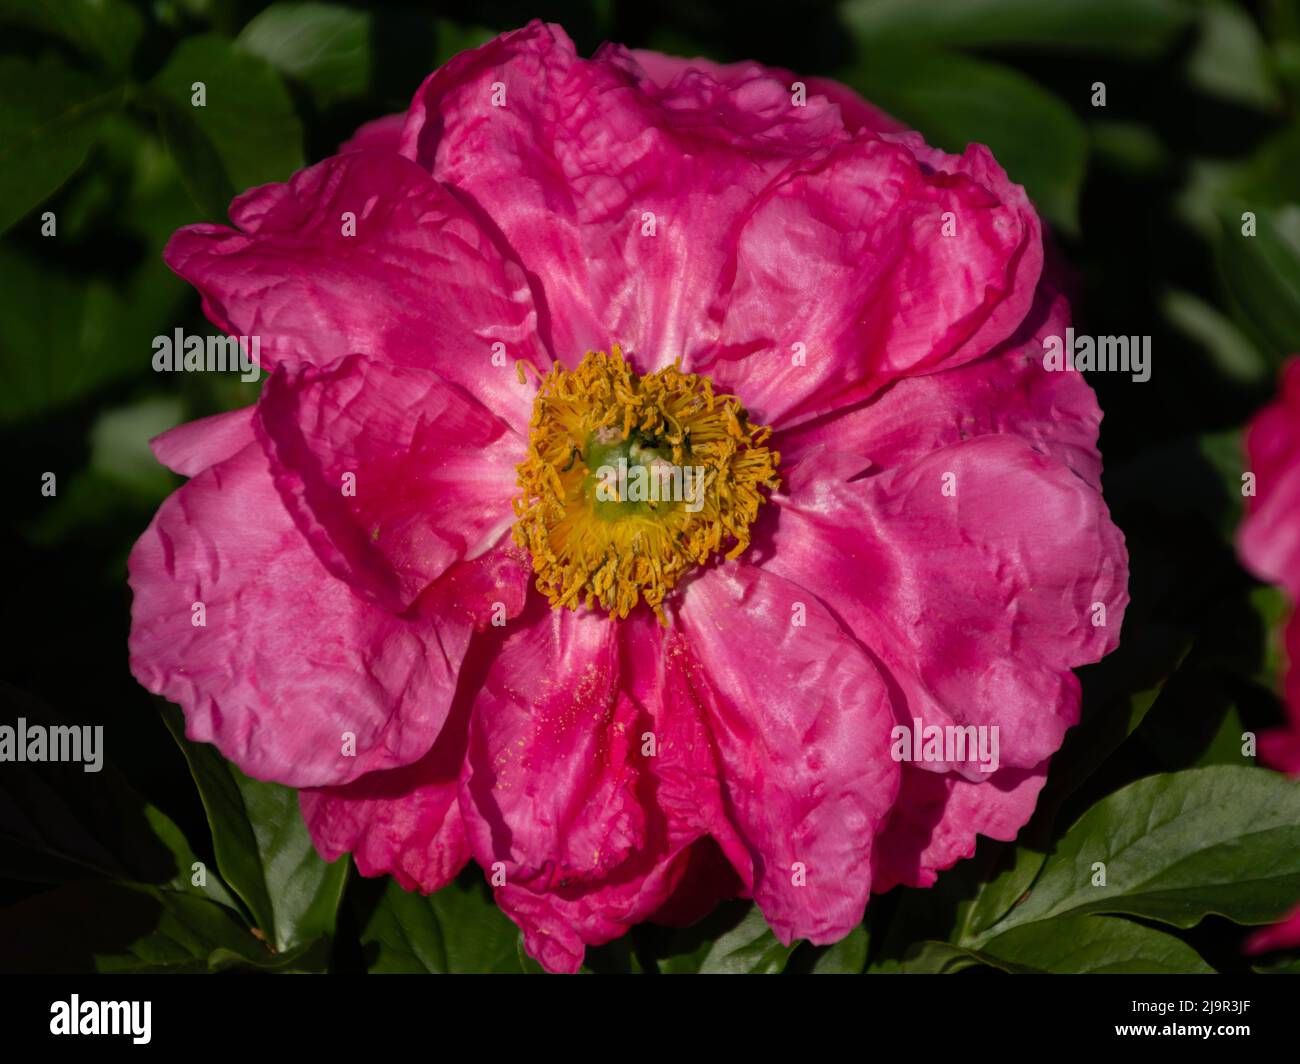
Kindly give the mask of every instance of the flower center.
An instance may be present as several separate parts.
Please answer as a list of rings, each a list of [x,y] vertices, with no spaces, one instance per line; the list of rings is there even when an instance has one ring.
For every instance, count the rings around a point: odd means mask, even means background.
[[[662,601],[684,573],[720,552],[734,559],[750,545],[749,528],[765,498],[760,489],[776,489],[779,455],[764,446],[771,428],[753,426],[735,396],[714,394],[710,379],[669,367],[643,377],[636,374],[615,345],[612,355],[590,351],[572,373],[557,362],[542,380],[534,403],[527,456],[518,466],[513,540],[530,551],[539,589],[555,607],[576,608],[580,598],[622,618],[643,598],[663,623]]]

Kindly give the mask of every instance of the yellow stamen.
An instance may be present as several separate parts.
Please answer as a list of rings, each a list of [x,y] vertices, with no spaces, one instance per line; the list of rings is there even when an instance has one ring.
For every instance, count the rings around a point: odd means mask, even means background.
[[[685,573],[717,552],[734,559],[750,545],[750,528],[765,497],[761,490],[778,488],[778,454],[763,446],[771,429],[752,425],[735,396],[715,394],[710,379],[681,372],[677,365],[638,377],[615,345],[611,354],[590,351],[573,372],[556,362],[541,381],[534,403],[527,456],[518,466],[513,540],[530,551],[539,589],[555,607],[576,608],[580,600],[623,618],[643,599],[664,623],[663,599]],[[694,486],[694,494],[654,489],[651,497],[619,494],[610,475],[613,468],[634,469],[642,466],[641,482]]]

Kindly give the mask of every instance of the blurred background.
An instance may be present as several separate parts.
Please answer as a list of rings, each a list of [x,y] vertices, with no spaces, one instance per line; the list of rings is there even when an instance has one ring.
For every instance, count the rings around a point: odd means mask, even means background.
[[[1085,673],[1085,713],[1019,852],[991,843],[932,892],[896,891],[872,904],[866,926],[836,950],[782,949],[742,902],[686,933],[647,928],[591,955],[595,970],[892,970],[929,968],[914,943],[950,937],[973,892],[1096,800],[1141,775],[1240,761],[1240,732],[1280,721],[1273,629],[1287,606],[1239,569],[1230,543],[1240,508],[1239,427],[1273,392],[1280,363],[1300,342],[1300,0],[849,0],[839,3],[600,0],[565,3],[267,3],[226,0],[0,0],[0,478],[10,486],[4,530],[4,715],[107,724],[111,788],[31,768],[0,773],[0,921],[13,950],[4,967],[519,970],[514,928],[490,906],[475,872],[430,902],[313,862],[299,835],[276,844],[298,854],[288,872],[249,869],[267,849],[266,825],[292,815],[292,795],[245,779],[209,751],[173,741],[174,720],[126,672],[126,553],[177,480],[153,460],[145,441],[170,425],[251,402],[258,386],[220,375],[152,373],[151,338],[177,329],[210,333],[195,293],[166,269],[159,254],[177,226],[223,220],[231,195],[327,156],[364,121],[403,109],[423,76],[454,53],[538,16],[561,23],[587,55],[603,40],[726,61],[748,59],[842,80],[949,151],[982,141],[1037,203],[1074,274],[1076,326],[1087,333],[1152,336],[1152,380],[1098,373],[1107,497],[1133,552],[1133,600],[1120,653]],[[1242,929],[1214,917],[1182,935],[1216,968],[1240,971]],[[187,887],[191,857],[213,869],[213,884]],[[248,949],[248,926],[274,936],[275,954]],[[189,107],[195,79],[223,106]],[[41,496],[42,473],[57,474],[57,497]],[[1257,236],[1242,238],[1242,212],[1256,214]],[[306,877],[308,901],[284,900]],[[42,235],[44,212],[55,215],[56,234]],[[106,912],[92,931],[78,913]]]

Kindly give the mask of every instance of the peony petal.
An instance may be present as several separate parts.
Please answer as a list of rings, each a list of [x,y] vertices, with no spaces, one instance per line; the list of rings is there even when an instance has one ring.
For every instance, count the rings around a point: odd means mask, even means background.
[[[328,570],[392,612],[401,612],[456,561],[478,557],[506,533],[514,518],[511,501],[516,492],[514,467],[524,451],[525,442],[483,406],[430,370],[396,367],[352,355],[326,367],[301,366],[295,370],[278,369],[267,383],[257,410],[257,431],[272,467],[278,491],[303,534]]]
[[[1289,362],[1283,370],[1279,398],[1255,417],[1246,434],[1247,470],[1256,476],[1256,495],[1245,497],[1246,515],[1238,532],[1238,549],[1244,564],[1260,578],[1282,586],[1294,604],[1300,599],[1300,357]],[[1286,664],[1283,693],[1289,723],[1284,727],[1263,732],[1259,738],[1259,758],[1265,765],[1300,778],[1300,612],[1293,612],[1284,634]],[[1269,932],[1262,932],[1259,941],[1267,940]]]
[[[1293,611],[1283,634],[1286,663],[1283,695],[1287,719],[1286,726],[1261,732],[1258,741],[1258,756],[1263,764],[1295,778],[1300,778],[1300,611]]]
[[[865,129],[872,132],[901,132],[906,128],[869,103],[847,86],[831,79],[799,76],[783,68],[766,67],[754,62],[720,64],[702,57],[687,58],[639,49],[629,51],[606,44],[597,54],[617,61],[620,53],[631,57],[643,75],[660,88],[671,88],[676,81],[703,73],[718,83],[730,86],[740,86],[759,81],[773,81],[785,92],[792,94],[798,81],[805,85],[806,97],[815,107],[818,96],[838,106],[843,127],[850,133]]]
[[[451,882],[468,861],[470,856],[457,801],[458,777],[463,755],[463,734],[456,744],[446,729],[430,753],[412,765],[383,772],[370,773],[343,787],[300,790],[300,807],[317,851],[329,862],[352,852],[359,873],[368,877],[391,874],[406,891],[435,892]]]
[[[805,107],[793,107],[788,89],[771,77],[757,75],[741,83],[719,81],[700,69],[664,88],[645,75],[628,52],[607,47],[593,60],[580,59],[562,29],[535,23],[450,61],[426,81],[412,103],[401,149],[491,219],[532,278],[539,305],[546,304],[540,326],[557,358],[568,361],[619,342],[645,372],[705,350],[717,335],[719,312],[714,306],[731,276],[734,232],[755,196],[794,161],[823,146],[846,138],[837,108],[818,96]]]
[[[645,815],[637,796],[633,725],[638,710],[619,690],[618,627],[605,616],[587,611],[549,610],[537,598],[504,643],[480,690],[473,715],[460,795],[473,852],[483,868],[502,861],[510,882],[535,890],[606,877],[646,843]]]
[[[787,427],[870,396],[890,381],[968,362],[1010,337],[1028,314],[1042,267],[1041,227],[1021,188],[1013,185],[978,144],[936,172],[898,138],[870,138],[842,145],[777,182],[755,203],[737,238],[736,264],[717,350],[690,365],[712,376],[719,390],[741,393],[760,423]]]
[[[525,360],[544,372],[550,360],[536,343],[536,317],[525,279],[517,265],[504,259],[457,200],[419,168],[395,153],[361,151],[331,158],[296,174],[288,184],[261,186],[234,201],[230,215],[242,232],[215,225],[192,225],[175,233],[164,254],[169,267],[200,290],[208,318],[228,333],[259,338],[262,365],[311,363],[322,366],[353,352],[398,365],[436,369],[444,378],[464,388],[520,431],[526,430],[534,387],[520,385],[513,360]],[[355,235],[344,235],[347,211],[355,216]]]
[[[1046,763],[1035,770],[1001,769],[976,784],[955,775],[929,772],[905,763],[898,798],[885,830],[879,835],[873,855],[873,890],[880,894],[899,884],[916,887],[931,887],[938,873],[975,854],[977,834],[1004,841],[1012,841],[1031,817],[1046,776]]]
[[[467,619],[478,631],[505,626],[512,619],[520,615],[526,603],[532,572],[531,561],[526,552],[514,545],[507,534],[493,548],[477,558],[455,564],[436,583],[433,589],[420,604],[420,608],[441,615],[459,614]]]
[[[1248,470],[1256,476],[1256,495],[1246,497],[1247,514],[1239,534],[1239,547],[1246,565],[1260,578],[1284,587],[1293,601],[1300,600],[1300,425],[1300,359],[1294,359],[1284,369],[1280,397],[1253,420],[1247,433]]]
[[[654,861],[646,850],[617,876],[592,885],[534,891],[509,882],[495,892],[500,907],[522,928],[526,950],[551,972],[572,973],[579,971],[586,947],[612,941],[659,910],[681,886],[691,858],[686,850],[666,860]]]
[[[166,500],[129,557],[130,583],[134,594],[130,654],[132,672],[147,689],[182,705],[190,739],[212,743],[249,775],[298,787],[345,783],[365,773],[410,763],[428,752],[445,720],[471,626],[467,618],[396,617],[362,600],[321,566],[283,507],[260,447],[252,445],[195,477]],[[194,625],[194,604],[203,603],[205,626]],[[355,753],[349,753],[347,734],[354,736]]]
[[[174,472],[183,476],[193,477],[215,464],[233,456],[254,440],[253,423],[254,407],[247,407],[185,423],[158,435],[149,441],[150,447],[158,461]]]
[[[866,403],[779,434],[773,442],[781,454],[781,475],[786,492],[798,504],[804,484],[813,492],[842,465],[844,480],[870,469],[876,473],[901,467],[937,449],[977,436],[1003,434],[1021,437],[1040,453],[1057,459],[1100,493],[1102,463],[1096,447],[1101,415],[1093,390],[1078,372],[1047,372],[1043,366],[1044,338],[1064,335],[1069,323],[1068,304],[1052,290],[1041,286],[1034,310],[1014,338],[987,356],[947,371],[900,379]]]
[[[763,565],[820,597],[881,662],[901,693],[900,724],[919,717],[926,726],[997,726],[1002,765],[1032,770],[1055,751],[1078,715],[1078,682],[1069,669],[1100,659],[1117,644],[1127,596],[1127,561],[1121,533],[1112,525],[1099,492],[1071,471],[1014,436],[985,435],[943,448],[902,467],[856,482],[824,485],[819,493],[781,505]],[[960,771],[976,783],[984,777],[978,765],[933,765]]]
[[[395,153],[399,151],[402,133],[406,118],[405,111],[381,117],[365,123],[358,128],[352,137],[339,146],[338,154],[360,151],[386,151]]]
[[[692,690],[703,707],[723,766],[728,811],[753,859],[753,895],[774,932],[786,944],[801,936],[819,944],[838,940],[861,921],[870,889],[873,840],[888,814],[898,786],[899,767],[889,754],[889,732],[893,722],[888,692],[875,667],[813,596],[771,573],[744,564],[723,566],[688,585],[679,614],[694,660],[684,663]]]
[[[436,891],[450,883],[471,858],[458,802],[459,777],[465,754],[468,715],[474,692],[491,650],[479,640],[467,655],[457,699],[433,748],[417,762],[383,772],[372,772],[344,786],[302,790],[300,794],[300,808],[315,845],[323,859],[331,862],[351,852],[360,873],[368,878],[391,873],[405,890]]]
[[[737,897],[749,897],[748,891],[735,869],[733,862],[711,837],[703,837],[695,842],[687,852],[686,865],[671,895],[664,904],[649,917],[651,922],[672,927],[687,927],[711,913],[720,901]]]
[[[729,812],[722,757],[710,730],[710,722],[691,680],[699,670],[688,638],[681,631],[662,635],[663,651],[656,655],[661,671],[658,696],[650,703],[656,755],[649,762],[655,781],[655,807],[666,815],[668,837],[674,851],[704,836],[711,837],[735,870],[746,892],[752,888],[754,874],[752,857]],[[631,642],[625,635],[625,648]]]
[[[690,718],[659,697],[666,656],[660,652],[662,633],[652,618],[643,616],[616,623],[593,612],[548,611],[537,599],[526,625],[506,641],[476,702],[460,799],[476,861],[505,880],[495,885],[498,903],[522,929],[529,952],[553,971],[577,971],[586,946],[611,941],[673,900],[698,909],[717,901],[718,884],[733,885],[735,877],[682,880],[693,867],[693,844],[711,828],[734,843],[735,835],[722,812],[707,736],[692,727],[697,711],[689,704]]]

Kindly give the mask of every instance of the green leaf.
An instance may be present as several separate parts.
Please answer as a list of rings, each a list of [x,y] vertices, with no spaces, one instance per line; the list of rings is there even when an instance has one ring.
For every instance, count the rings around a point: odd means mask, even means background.
[[[222,757],[215,747],[189,741],[184,735],[179,713],[167,706],[162,714],[185,756],[205,807],[220,873],[247,906],[256,926],[279,953],[333,932],[349,865],[346,856],[328,865],[316,853],[299,810],[297,792],[290,788],[249,778]]]
[[[183,421],[181,400],[173,397],[154,396],[106,411],[97,418],[90,432],[91,470],[110,479],[121,488],[151,500],[159,499],[175,485],[171,477],[158,463],[148,445],[151,438]]]
[[[780,974],[784,969],[795,946],[783,946],[768,927],[759,909],[754,905],[737,926],[719,937],[712,945],[705,956],[699,970],[701,974]]]
[[[1083,125],[1063,102],[1015,70],[954,54],[906,49],[875,49],[868,38],[859,38],[865,47],[855,65],[839,77],[887,112],[923,133],[931,144],[959,154],[972,142],[987,145],[1013,181],[1023,184],[1048,219],[1071,234],[1078,229],[1078,204],[1089,142]]]
[[[1255,384],[1267,379],[1271,371],[1270,364],[1231,319],[1209,304],[1189,293],[1177,290],[1166,291],[1161,303],[1164,315],[1177,330],[1195,342],[1205,350],[1216,369],[1229,379],[1247,384]]]
[[[1295,202],[1297,198],[1295,175],[1300,163],[1300,123],[1293,120],[1266,141],[1243,163],[1230,168],[1230,192],[1249,205],[1280,206]]]
[[[1125,913],[1188,928],[1213,913],[1241,923],[1258,924],[1276,920],[1300,895],[1300,787],[1278,775],[1255,768],[1216,766],[1143,778],[1098,802],[1069,829],[1049,858],[1026,899],[990,930],[973,938],[970,944],[979,948],[1013,928],[1058,917],[1097,913]],[[1095,864],[1105,865],[1105,886],[1093,886]]]
[[[1300,205],[1291,204],[1280,208],[1253,207],[1245,204],[1225,211],[1222,220],[1223,227],[1217,248],[1220,271],[1228,297],[1237,312],[1237,319],[1257,341],[1265,354],[1276,363],[1300,349]],[[1241,212],[1252,209],[1256,216],[1256,236],[1242,234]]]
[[[1061,974],[1135,973],[1150,974],[1206,974],[1214,971],[1191,947],[1175,936],[1120,917],[1085,915],[1061,917],[1017,927],[985,943],[980,953],[990,959],[1038,971]]]
[[[358,10],[325,3],[275,3],[251,19],[236,40],[237,47],[268,62],[285,76],[304,83],[319,102],[324,103],[363,96],[370,85],[372,16]]]
[[[1187,167],[1188,181],[1177,202],[1178,213],[1208,241],[1217,242],[1222,238],[1235,238],[1241,235],[1243,211],[1283,207],[1297,201],[1295,174],[1300,168],[1300,123],[1293,121],[1266,140],[1247,159],[1192,159]]]
[[[284,180],[303,166],[302,131],[287,92],[273,68],[264,59],[236,49],[231,42],[214,34],[184,39],[150,84],[152,102],[157,109],[163,134],[196,203],[214,219],[223,219],[232,194],[266,183]],[[205,106],[193,106],[195,83],[204,85]]]
[[[258,948],[246,947],[242,950],[219,946],[207,956],[208,967],[215,971],[242,970],[270,974],[320,974],[328,971],[331,952],[331,942],[329,938],[323,937],[281,953],[274,953],[262,946]]]
[[[394,94],[404,103],[426,74],[460,51],[477,46],[494,36],[491,30],[463,26],[422,12],[385,9],[366,12],[335,4],[311,2],[283,2],[272,4],[249,21],[236,40],[237,48],[266,60],[285,77],[304,86],[319,107],[376,94],[384,99]],[[377,67],[373,59],[382,53],[385,63]]]
[[[840,9],[845,22],[872,44],[943,46],[1035,47],[1145,55],[1161,52],[1190,18],[1190,12],[1177,0],[928,0],[851,0]]]
[[[1087,124],[1092,152],[1099,164],[1108,166],[1128,178],[1141,179],[1159,175],[1169,169],[1170,157],[1167,147],[1151,127],[1142,123],[1119,120],[1097,119]]]
[[[6,386],[0,390],[0,425],[25,422],[83,399],[115,380],[149,371],[151,328],[160,309],[125,300],[107,277],[79,278],[46,265],[11,246],[0,247],[0,271],[6,280],[0,299],[0,363]],[[42,306],[44,313],[32,314],[31,307]]]
[[[981,887],[966,915],[965,926],[959,937],[964,941],[975,938],[981,932],[1001,920],[1027,893],[1046,860],[1046,853],[1040,848],[1023,843],[1012,848],[1012,861]]]
[[[123,102],[124,88],[68,68],[49,56],[39,63],[12,56],[0,57],[0,233],[5,231],[49,197],[80,167],[99,131],[102,120]]]
[[[1284,645],[1283,624],[1292,612],[1292,606],[1286,594],[1277,586],[1265,585],[1252,590],[1249,600],[1265,631],[1269,633],[1264,655],[1255,677],[1259,681],[1271,686],[1280,687],[1280,680],[1287,666]]]
[[[174,228],[194,219],[194,208],[161,141],[141,124],[118,112],[105,120],[91,159],[58,200],[57,235],[27,249],[9,241],[0,248],[0,269],[6,280],[0,291],[0,373],[6,384],[0,391],[0,425],[27,424],[60,408],[69,408],[132,377],[151,377],[151,337],[172,331],[179,308],[193,298],[192,290],[166,267],[159,252]],[[208,374],[203,382],[186,381],[187,386],[219,384]],[[62,496],[66,466],[56,466]],[[87,273],[97,261],[108,266]],[[66,440],[73,449],[80,441]]]
[[[33,2],[29,0],[0,0],[0,23],[19,24],[64,40],[83,55],[97,60],[113,71],[124,73],[143,31],[143,20],[138,12],[124,0],[56,0],[52,2]]]
[[[373,973],[518,973],[521,963],[516,954],[517,928],[494,903],[480,876],[467,874],[430,897],[406,891],[394,880],[388,880],[382,896],[364,925],[361,937],[367,956],[367,969]]]
[[[812,965],[812,974],[861,974],[865,968],[869,944],[867,931],[863,925],[859,925],[840,941],[822,950]]]
[[[29,531],[32,540],[42,543],[63,543],[122,507],[136,506],[142,509],[155,507],[178,485],[175,475],[158,463],[148,445],[148,440],[186,420],[180,398],[154,396],[103,412],[90,429],[90,460],[86,468],[72,477],[66,487],[61,483],[58,497]]]
[[[260,967],[276,960],[231,911],[207,899],[130,883],[89,881],[64,885],[0,910],[0,939],[5,945],[0,970],[25,974],[89,972],[206,972],[218,967]]]
[[[1192,84],[1205,92],[1245,105],[1267,110],[1275,109],[1280,104],[1280,96],[1267,47],[1253,17],[1247,10],[1226,0],[1211,0],[1202,7],[1200,33],[1197,45],[1188,58],[1188,75]]]
[[[965,947],[950,943],[934,940],[926,940],[911,945],[901,961],[877,966],[868,970],[873,974],[955,974],[974,967],[990,967],[1005,971],[1015,970],[1016,966]]]
[[[1030,824],[1020,833],[1018,844],[1011,849],[1011,862],[984,883],[966,913],[959,939],[964,942],[973,941],[1017,905],[1026,895],[1047,859],[1047,842],[1060,805],[1100,767],[1140,725],[1184,659],[1189,648],[1185,645],[1157,683],[1129,695],[1119,696],[1101,712],[1092,714],[1070,732],[1062,749],[1053,760],[1053,767]]]
[[[653,962],[660,973],[675,975],[699,974],[702,965],[719,938],[735,929],[752,912],[752,903],[737,898],[720,904],[709,914],[688,927],[671,929],[654,929],[659,933],[648,935],[650,941],[643,944],[641,952],[654,958]]]
[[[193,866],[199,860],[178,826],[163,812],[140,796],[107,760],[101,760],[99,771],[87,772],[83,763],[25,762],[7,764],[0,779],[0,876],[29,881],[54,883],[90,877],[129,879],[196,894],[233,907],[235,902],[216,874],[209,874],[202,886],[192,886]],[[36,726],[80,726],[77,722],[60,719],[46,707],[11,688],[0,686],[1,723],[14,728],[19,717]]]

